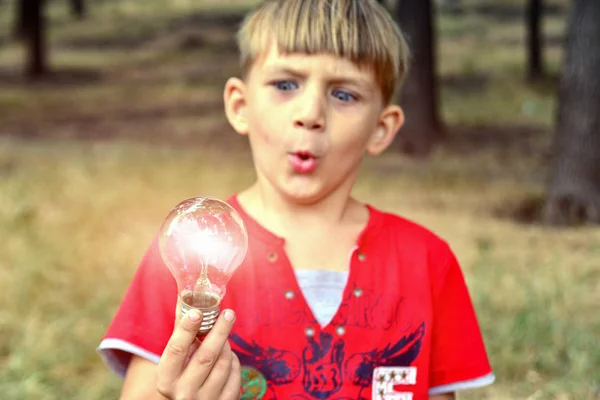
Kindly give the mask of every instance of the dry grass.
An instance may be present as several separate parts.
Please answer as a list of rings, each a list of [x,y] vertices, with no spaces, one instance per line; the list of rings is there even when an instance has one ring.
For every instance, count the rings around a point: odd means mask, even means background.
[[[220,109],[220,86],[236,68],[228,34],[233,29],[187,23],[175,29],[168,21],[204,11],[210,2],[179,1],[115,2],[107,0],[94,6],[91,20],[70,24],[58,1],[51,8],[53,22],[52,61],[56,71],[55,80],[30,86],[18,81],[19,50],[12,44],[0,49],[0,302],[0,391],[2,399],[116,399],[120,381],[109,373],[94,351],[128,284],[141,255],[168,209],[181,199],[201,194],[224,198],[253,181],[253,173],[245,144],[228,129]],[[465,15],[441,18],[440,63],[444,117],[449,124],[451,139],[427,161],[409,160],[392,153],[367,161],[355,194],[362,199],[425,224],[450,242],[464,267],[498,381],[490,388],[460,396],[469,399],[592,399],[600,397],[600,323],[597,310],[600,303],[600,231],[596,228],[557,230],[518,223],[507,217],[522,200],[537,198],[543,193],[554,103],[552,82],[534,86],[524,85],[520,20],[502,22]],[[556,71],[561,50],[554,45],[547,56],[551,71]],[[235,9],[249,1],[211,1],[210,6]],[[552,35],[561,33],[562,19],[553,17],[546,24]],[[119,48],[115,37],[135,44]]]

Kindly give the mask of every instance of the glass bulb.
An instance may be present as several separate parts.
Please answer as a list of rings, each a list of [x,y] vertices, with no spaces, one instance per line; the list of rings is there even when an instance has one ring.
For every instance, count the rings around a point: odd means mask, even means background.
[[[176,281],[183,315],[193,308],[200,310],[204,316],[199,334],[205,334],[211,329],[219,314],[219,305],[226,292],[226,285],[233,274],[242,262],[246,254],[248,243],[246,228],[239,214],[226,202],[211,197],[196,197],[182,201],[172,209],[162,224],[159,235],[159,246],[161,257]]]

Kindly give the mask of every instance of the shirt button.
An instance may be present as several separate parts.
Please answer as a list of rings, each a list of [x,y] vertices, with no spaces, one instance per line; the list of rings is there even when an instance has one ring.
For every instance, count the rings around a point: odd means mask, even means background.
[[[268,261],[273,262],[275,262],[277,259],[277,254],[275,252],[271,252],[267,255]]]
[[[290,290],[289,290],[285,292],[285,298],[289,300],[293,299],[295,295],[294,291]]]
[[[366,255],[364,253],[360,252],[359,251],[357,258],[361,261],[365,261],[366,259]]]
[[[344,335],[345,333],[345,328],[342,326],[338,326],[336,329],[336,333],[340,336]]]
[[[363,290],[359,288],[355,288],[353,292],[354,296],[356,297],[360,297],[362,295],[363,291]]]
[[[313,336],[315,332],[314,329],[315,328],[309,327],[307,328],[306,328],[305,332],[306,336]]]

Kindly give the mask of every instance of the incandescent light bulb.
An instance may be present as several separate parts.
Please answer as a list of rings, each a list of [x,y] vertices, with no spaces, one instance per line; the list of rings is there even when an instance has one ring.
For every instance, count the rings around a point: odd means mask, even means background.
[[[192,307],[202,312],[203,320],[198,335],[205,335],[213,326],[219,314],[221,300],[225,294],[228,281],[244,259],[248,244],[247,233],[243,221],[238,213],[227,203],[217,199],[208,197],[196,197],[182,201],[171,210],[162,224],[159,235],[159,247],[161,256],[177,283],[178,295],[182,306],[181,311],[184,316]]]

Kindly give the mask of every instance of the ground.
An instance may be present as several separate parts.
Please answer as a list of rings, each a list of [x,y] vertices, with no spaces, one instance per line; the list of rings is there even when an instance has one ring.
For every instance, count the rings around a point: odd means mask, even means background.
[[[0,391],[5,399],[101,399],[117,397],[120,380],[107,371],[94,350],[114,313],[143,252],[170,207],[182,199],[199,194],[223,198],[253,181],[253,174],[245,140],[232,132],[222,113],[222,89],[225,79],[238,71],[232,35],[241,11],[250,0],[215,1],[107,0],[91,3],[89,19],[73,22],[66,11],[66,2],[51,2],[50,57],[53,74],[41,83],[26,83],[20,78],[21,47],[9,39],[13,2],[0,2],[0,252]],[[522,2],[466,1],[465,13],[438,14],[442,114],[448,130],[448,138],[428,159],[414,160],[392,152],[367,160],[355,193],[359,198],[428,226],[451,244],[465,271],[497,380],[492,387],[462,395],[462,399],[594,399],[600,397],[600,321],[596,313],[600,299],[600,232],[597,228],[551,229],[535,223],[537,204],[544,193],[554,120],[556,75],[559,71],[564,23],[564,2],[556,1],[545,21],[547,79],[535,84],[526,84]]]

